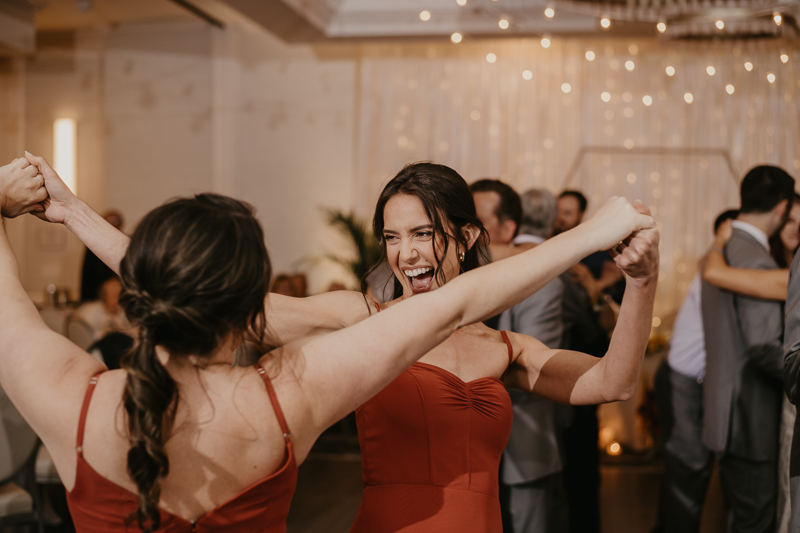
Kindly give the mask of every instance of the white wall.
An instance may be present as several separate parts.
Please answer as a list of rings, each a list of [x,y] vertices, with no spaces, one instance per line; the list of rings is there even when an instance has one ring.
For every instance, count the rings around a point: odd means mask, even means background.
[[[334,279],[346,280],[345,274],[330,265],[307,261],[328,251],[330,235],[322,216],[321,207],[352,208],[354,192],[354,127],[357,67],[356,55],[347,47],[289,46],[258,29],[230,26],[223,32],[196,21],[121,25],[107,31],[78,32],[75,42],[40,50],[16,72],[0,68],[0,85],[19,88],[16,95],[4,90],[0,103],[0,127],[4,133],[0,157],[10,160],[22,147],[52,159],[52,120],[63,115],[78,119],[78,194],[97,210],[118,208],[126,217],[125,230],[131,232],[145,212],[171,198],[212,190],[236,196],[253,204],[263,224],[275,272],[300,270],[308,272],[311,292],[321,292]],[[32,296],[39,296],[48,283],[69,287],[76,296],[83,246],[63,229],[28,217],[10,222],[9,229],[23,272],[23,284]]]

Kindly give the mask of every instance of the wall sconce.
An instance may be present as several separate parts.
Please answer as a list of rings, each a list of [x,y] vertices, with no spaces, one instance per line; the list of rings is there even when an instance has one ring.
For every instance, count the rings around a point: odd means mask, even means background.
[[[60,118],[54,121],[54,144],[53,165],[54,169],[74,194],[76,194],[76,161],[77,157],[76,140],[76,123],[75,119],[67,118]]]

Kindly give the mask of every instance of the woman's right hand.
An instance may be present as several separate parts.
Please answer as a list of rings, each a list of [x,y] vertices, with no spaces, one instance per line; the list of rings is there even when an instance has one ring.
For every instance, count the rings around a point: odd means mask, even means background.
[[[722,249],[725,246],[732,236],[733,228],[732,224],[733,220],[729,219],[721,223],[715,234],[713,245]]]
[[[44,185],[48,193],[48,197],[42,204],[45,210],[33,213],[41,219],[49,222],[58,223],[64,223],[66,218],[80,200],[76,197],[59,176],[50,166],[46,160],[42,157],[25,152],[25,156],[29,162],[37,167],[44,179]]]
[[[636,232],[644,230],[655,230],[656,225],[648,210],[638,201],[632,204],[625,197],[613,197],[601,208],[596,212],[592,218],[578,227],[591,232],[591,242],[596,245],[596,250],[609,250],[630,237]]]

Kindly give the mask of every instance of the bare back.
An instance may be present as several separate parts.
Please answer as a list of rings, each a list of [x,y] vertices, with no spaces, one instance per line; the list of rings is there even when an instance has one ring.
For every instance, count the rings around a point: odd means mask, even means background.
[[[176,377],[179,383],[180,398],[173,432],[164,447],[170,462],[169,474],[162,482],[160,508],[185,519],[192,520],[219,506],[279,469],[286,457],[286,446],[283,434],[263,381],[255,369],[216,365],[205,370],[196,369]],[[82,456],[99,475],[135,494],[136,487],[127,472],[128,432],[125,412],[121,404],[126,378],[125,370],[101,373],[87,412]],[[64,476],[68,489],[73,488],[74,470],[71,482]]]

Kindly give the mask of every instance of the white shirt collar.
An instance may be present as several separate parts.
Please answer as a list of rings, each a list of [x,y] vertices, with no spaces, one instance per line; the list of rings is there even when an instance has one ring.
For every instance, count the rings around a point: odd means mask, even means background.
[[[750,223],[738,220],[733,220],[732,223],[733,228],[739,229],[751,235],[768,251],[770,251],[769,240],[765,232]]]
[[[512,245],[514,246],[528,243],[539,244],[543,243],[546,239],[542,237],[533,235],[525,234],[520,234],[512,240]]]

